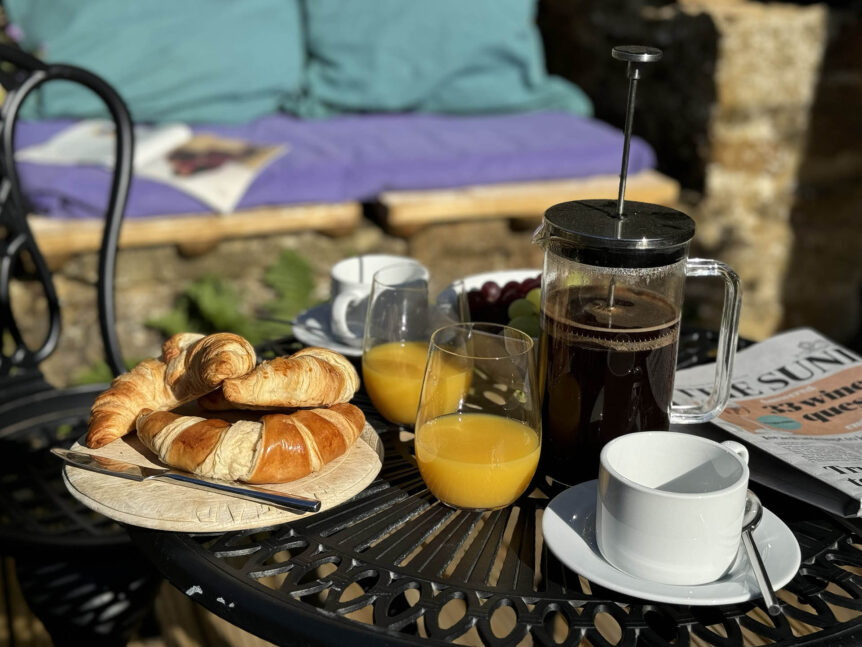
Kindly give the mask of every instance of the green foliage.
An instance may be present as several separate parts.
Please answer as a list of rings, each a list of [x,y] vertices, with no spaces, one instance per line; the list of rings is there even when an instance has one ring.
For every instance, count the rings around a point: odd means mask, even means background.
[[[70,437],[73,433],[74,429],[73,425],[66,423],[58,425],[55,431],[55,438],[58,440],[64,440]]]
[[[104,361],[100,361],[95,364],[88,367],[82,370],[72,377],[70,381],[70,386],[76,386],[97,383],[110,383],[114,377],[108,363]],[[136,359],[128,359],[124,362],[127,370],[139,363],[143,359],[140,358]]]
[[[208,275],[188,284],[178,299],[173,310],[161,317],[148,321],[147,325],[161,331],[166,337],[181,332],[197,332],[205,334],[222,331],[230,331],[245,336],[249,335],[250,323],[247,317],[240,312],[239,296],[233,286],[220,277],[212,275]]]
[[[173,310],[163,316],[148,321],[147,325],[167,336],[186,331],[207,334],[222,331],[229,331],[243,336],[253,344],[269,339],[282,336],[290,332],[289,321],[310,305],[314,283],[312,269],[305,260],[294,251],[284,249],[274,265],[267,268],[264,274],[264,282],[276,292],[276,298],[262,306],[259,317],[245,315],[241,299],[234,287],[224,278],[211,275],[203,277],[188,284],[178,299]],[[275,318],[283,322],[270,321]]]
[[[312,269],[304,259],[295,252],[290,250],[284,250],[280,255],[278,261],[266,270],[264,276],[264,282],[276,292],[276,298],[263,306],[264,313],[273,318],[291,320],[305,309],[312,305],[311,298],[314,286],[314,279]]]

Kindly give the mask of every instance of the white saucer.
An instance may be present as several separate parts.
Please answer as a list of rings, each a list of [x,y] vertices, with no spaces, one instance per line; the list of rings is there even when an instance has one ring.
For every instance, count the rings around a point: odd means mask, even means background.
[[[543,515],[543,534],[547,546],[564,564],[590,581],[612,590],[646,600],[695,606],[728,604],[741,602],[762,597],[756,580],[742,545],[735,561],[728,572],[718,580],[707,584],[687,586],[656,583],[626,574],[608,563],[601,554],[596,543],[595,524],[597,481],[593,480],[568,489],[553,499]],[[792,531],[773,513],[764,508],[762,520],[753,535],[774,588],[778,590],[789,582],[797,572],[801,561],[800,549]]]
[[[293,335],[301,342],[309,346],[317,346],[330,349],[349,357],[362,357],[361,339],[359,346],[352,346],[345,344],[333,336],[331,325],[331,303],[327,302],[310,308],[297,316],[293,328]]]

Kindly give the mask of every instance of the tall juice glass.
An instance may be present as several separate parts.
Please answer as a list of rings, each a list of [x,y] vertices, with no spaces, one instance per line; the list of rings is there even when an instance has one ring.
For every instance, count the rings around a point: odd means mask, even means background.
[[[427,486],[436,497],[450,506],[467,509],[496,509],[513,503],[527,488],[536,470],[541,448],[541,408],[532,338],[519,330],[506,326],[482,323],[461,323],[440,328],[432,335],[415,426],[415,452],[420,472]],[[453,374],[469,375],[464,384],[469,386],[456,399],[451,380]]]
[[[467,314],[463,288],[456,283],[454,288],[446,291],[446,298],[432,302],[429,296],[429,276],[427,270],[414,264],[398,263],[379,270],[374,275],[367,313],[362,358],[363,381],[372,403],[385,419],[398,424],[411,425],[415,420],[427,356],[430,335],[436,327],[461,320]],[[466,390],[470,374],[448,366],[442,368],[441,378],[448,384],[454,398],[459,398],[462,391]]]

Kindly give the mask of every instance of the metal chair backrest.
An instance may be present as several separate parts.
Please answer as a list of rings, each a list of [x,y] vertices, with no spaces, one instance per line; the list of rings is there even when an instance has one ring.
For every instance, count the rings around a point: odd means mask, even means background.
[[[118,238],[132,176],[133,144],[133,125],[128,109],[119,95],[107,82],[94,74],[78,67],[59,64],[47,64],[11,46],[0,45],[0,62],[12,63],[16,72],[0,74],[0,81],[7,93],[0,112],[0,249],[0,374],[0,381],[27,374],[41,376],[38,365],[56,349],[61,333],[60,305],[49,268],[38,246],[27,221],[27,206],[22,194],[14,153],[15,131],[21,107],[25,99],[38,88],[49,81],[60,80],[75,82],[91,90],[104,102],[115,125],[115,159],[100,252],[97,290],[100,330],[106,359],[115,376],[125,371],[115,326],[114,281]],[[42,287],[47,303],[49,322],[48,332],[40,346],[35,349],[28,347],[23,338],[11,304],[10,285],[16,273],[22,270],[21,259],[26,256]]]

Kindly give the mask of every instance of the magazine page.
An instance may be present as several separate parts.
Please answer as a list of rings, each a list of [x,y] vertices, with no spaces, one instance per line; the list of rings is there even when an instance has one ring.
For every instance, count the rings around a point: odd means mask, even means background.
[[[113,166],[115,149],[114,126],[113,121],[98,119],[81,121],[66,128],[43,143],[27,147],[16,152],[16,159],[20,161],[45,164]],[[194,134],[188,125],[180,123],[170,123],[157,126],[139,125],[134,126],[135,144],[134,165],[136,169],[162,156],[191,139]]]
[[[161,156],[136,169],[138,175],[169,184],[199,199],[219,213],[229,213],[233,211],[253,181],[266,166],[286,152],[287,146],[257,145],[244,140],[221,137],[213,134],[200,133]]]
[[[253,181],[268,164],[288,151],[287,145],[261,145],[239,139],[224,137],[208,133],[194,133],[187,124],[176,123],[156,126],[135,125],[135,142],[134,169],[136,175],[168,184],[194,197],[218,213],[229,213],[233,211]],[[113,123],[107,120],[84,120],[64,129],[43,143],[25,148],[15,153],[18,161],[47,164],[109,166],[113,165],[115,144]]]
[[[811,329],[797,329],[776,336],[737,353],[732,379],[731,398],[723,413],[711,422],[764,453],[760,459],[763,469],[752,463],[752,478],[825,508],[823,498],[828,492],[832,510],[845,516],[859,516],[862,505],[862,358]],[[712,388],[714,364],[678,371],[675,384],[675,401],[682,404],[702,401]],[[805,474],[817,480],[816,494]]]

